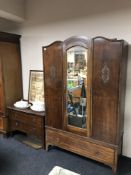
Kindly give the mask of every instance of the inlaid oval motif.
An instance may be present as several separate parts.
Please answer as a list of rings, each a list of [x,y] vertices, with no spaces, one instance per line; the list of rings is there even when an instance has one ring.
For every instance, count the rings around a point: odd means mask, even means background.
[[[104,63],[103,67],[101,71],[101,77],[103,81],[103,83],[107,83],[109,81],[110,77],[110,70],[108,66],[107,67],[107,63]]]
[[[52,80],[54,80],[56,76],[56,68],[53,64],[50,68],[50,76]]]

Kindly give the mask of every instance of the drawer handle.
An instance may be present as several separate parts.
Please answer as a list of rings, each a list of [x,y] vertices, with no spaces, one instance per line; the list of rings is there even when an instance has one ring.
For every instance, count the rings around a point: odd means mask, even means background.
[[[33,131],[36,131],[36,128],[32,128]]]
[[[95,153],[96,156],[99,156],[100,154],[99,150],[98,152],[97,150]]]
[[[36,118],[33,118],[33,122],[36,122]]]
[[[19,122],[16,122],[15,125],[18,126],[19,124]]]
[[[59,138],[56,138],[56,141],[59,142]]]

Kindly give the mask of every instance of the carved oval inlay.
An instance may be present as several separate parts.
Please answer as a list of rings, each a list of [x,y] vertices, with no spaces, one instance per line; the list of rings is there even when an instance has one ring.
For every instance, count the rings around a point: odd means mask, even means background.
[[[108,83],[108,82],[110,78],[110,70],[108,66],[107,67],[107,63],[104,63],[103,67],[101,71],[101,76],[103,83]]]
[[[56,76],[56,69],[54,65],[53,64],[50,68],[50,76],[52,80],[54,80]]]

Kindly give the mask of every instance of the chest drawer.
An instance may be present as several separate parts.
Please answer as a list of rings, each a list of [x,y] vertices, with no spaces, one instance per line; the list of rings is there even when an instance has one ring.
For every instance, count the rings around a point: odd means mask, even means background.
[[[10,126],[11,128],[11,130],[19,130],[24,132],[30,135],[36,136],[40,138],[42,138],[42,137],[44,133],[43,132],[43,128],[35,127],[34,125],[34,127],[27,124],[22,123],[16,120],[11,120]]]
[[[11,111],[10,119],[12,120],[16,120],[22,123],[29,124],[27,125],[32,125],[40,127],[44,126],[43,125],[43,120],[42,116],[38,116],[30,114],[22,113],[24,112]]]
[[[2,115],[0,115],[0,132],[1,132],[5,133],[7,130],[7,122],[8,122],[7,118]]]
[[[3,130],[3,119],[0,115],[0,130]]]

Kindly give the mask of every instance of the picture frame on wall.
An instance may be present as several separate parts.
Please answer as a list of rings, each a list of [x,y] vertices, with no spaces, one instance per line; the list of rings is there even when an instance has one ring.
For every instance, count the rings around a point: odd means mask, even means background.
[[[29,81],[29,85],[28,100],[31,104],[32,103],[37,101],[42,102],[44,101],[44,78],[43,71],[39,70],[30,70]]]
[[[75,68],[79,70],[80,69],[84,69],[84,67],[86,64],[85,59],[85,55],[83,54],[75,54]]]

